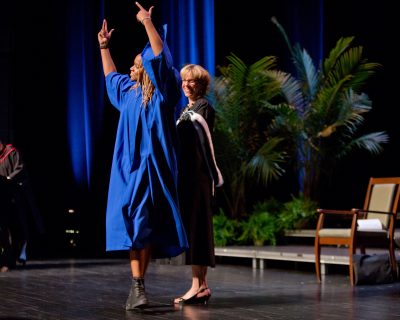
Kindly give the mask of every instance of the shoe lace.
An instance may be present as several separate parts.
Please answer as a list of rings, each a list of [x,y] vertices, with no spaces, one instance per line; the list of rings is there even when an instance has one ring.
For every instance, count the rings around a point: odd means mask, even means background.
[[[139,280],[135,280],[135,284],[134,285],[136,296],[139,297],[145,294],[145,292],[144,281],[141,279],[137,279]]]

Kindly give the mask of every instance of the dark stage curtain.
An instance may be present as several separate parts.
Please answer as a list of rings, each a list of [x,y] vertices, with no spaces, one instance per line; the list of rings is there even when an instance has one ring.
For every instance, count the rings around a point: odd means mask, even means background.
[[[180,68],[189,63],[199,64],[206,68],[213,76],[215,73],[215,47],[214,24],[214,0],[171,0],[162,2],[164,7],[162,12],[169,27],[168,39],[176,66]]]
[[[102,127],[104,103],[104,81],[101,66],[98,59],[94,58],[98,53],[97,33],[103,17],[104,1],[85,0],[87,1],[74,0],[68,2],[67,28],[66,47],[68,51],[66,64],[67,68],[67,118],[68,142],[73,174],[77,183],[90,186],[94,151],[96,140],[99,136]]]

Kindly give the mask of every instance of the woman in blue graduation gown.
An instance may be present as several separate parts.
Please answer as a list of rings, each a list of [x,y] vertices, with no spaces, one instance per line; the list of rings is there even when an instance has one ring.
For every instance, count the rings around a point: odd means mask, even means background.
[[[149,303],[144,288],[144,278],[150,257],[157,258],[174,257],[183,252],[188,246],[185,231],[181,221],[178,203],[177,186],[177,169],[175,152],[177,140],[174,113],[181,94],[179,73],[172,65],[171,55],[165,42],[166,26],[159,34],[151,20],[152,7],[147,11],[136,1],[138,7],[137,20],[142,23],[150,41],[141,53],[136,56],[129,76],[117,72],[108,47],[113,29],[109,31],[105,19],[98,35],[107,91],[110,101],[120,112],[111,171],[106,218],[106,251],[129,250],[132,275],[132,286],[126,305],[126,311],[145,306]]]

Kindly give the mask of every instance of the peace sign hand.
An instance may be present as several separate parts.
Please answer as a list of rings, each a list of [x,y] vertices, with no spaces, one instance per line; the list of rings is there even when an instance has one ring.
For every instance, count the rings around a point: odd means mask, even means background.
[[[105,18],[103,21],[102,27],[98,34],[98,40],[101,48],[103,49],[108,48],[108,44],[111,38],[112,33],[114,30],[115,29],[111,29],[109,32],[108,29],[107,22]]]

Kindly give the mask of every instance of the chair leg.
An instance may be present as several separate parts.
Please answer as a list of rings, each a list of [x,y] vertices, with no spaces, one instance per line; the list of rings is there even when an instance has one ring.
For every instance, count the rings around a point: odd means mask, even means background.
[[[352,246],[349,246],[349,269],[350,283],[353,287],[355,284],[354,274],[353,263],[353,255],[354,251]]]
[[[392,242],[389,247],[389,253],[390,261],[392,272],[393,275],[395,280],[397,280],[399,275],[398,274],[398,269],[397,262],[394,249],[394,245]]]
[[[320,284],[321,282],[321,273],[320,258],[320,254],[321,250],[320,245],[318,241],[318,239],[316,239],[315,244],[314,250],[315,258],[315,264],[317,279]]]

